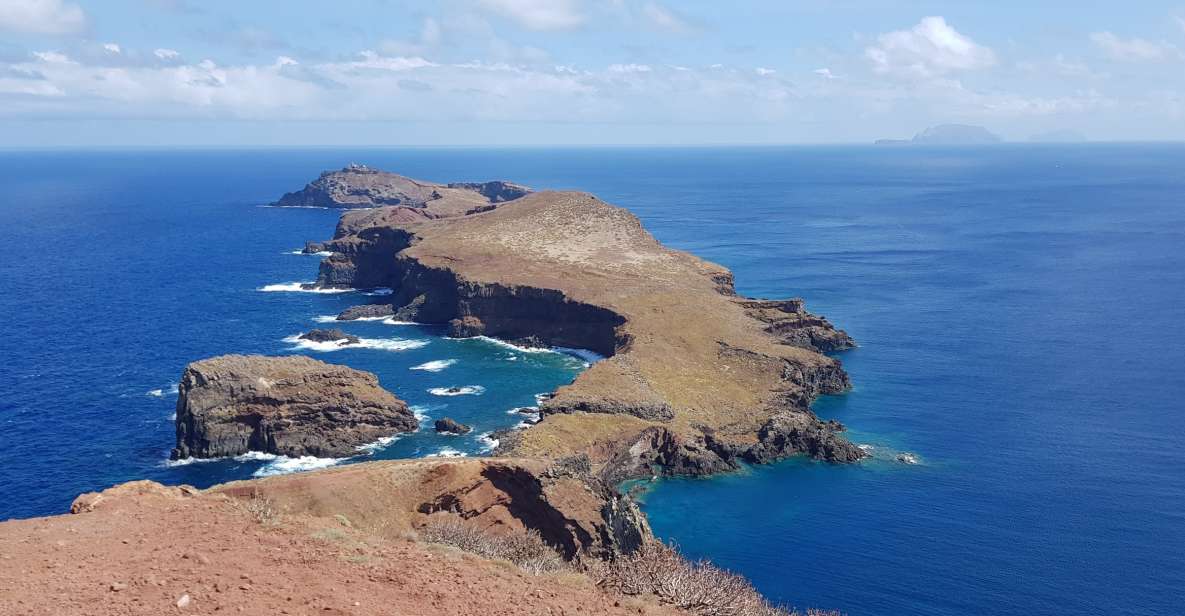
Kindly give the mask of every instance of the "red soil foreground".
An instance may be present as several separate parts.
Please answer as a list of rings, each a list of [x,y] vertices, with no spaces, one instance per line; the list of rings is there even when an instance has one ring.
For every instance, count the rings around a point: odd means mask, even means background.
[[[224,496],[183,497],[176,488],[161,488],[150,485],[133,494],[109,496],[80,514],[0,522],[0,615],[68,615],[189,614],[392,615],[627,614],[676,614],[672,609],[607,594],[579,574],[530,575],[514,566],[407,539],[384,539],[350,528],[348,520],[303,516],[270,516]]]

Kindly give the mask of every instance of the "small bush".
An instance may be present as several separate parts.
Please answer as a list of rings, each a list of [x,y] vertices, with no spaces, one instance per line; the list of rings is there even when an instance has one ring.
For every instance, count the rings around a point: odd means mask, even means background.
[[[569,570],[569,566],[557,552],[542,541],[538,533],[534,531],[523,531],[500,534],[488,533],[462,521],[452,518],[442,520],[434,520],[420,530],[419,535],[422,541],[451,546],[486,558],[506,560],[535,575]]]
[[[620,557],[612,562],[596,565],[590,572],[601,586],[625,595],[652,596],[665,603],[701,616],[797,616],[797,612],[772,605],[743,577],[720,568],[706,561],[690,561],[683,557],[675,547],[658,542],[649,542],[632,554]],[[807,616],[840,616],[836,613],[809,610]]]
[[[251,498],[246,501],[244,505],[245,509],[253,518],[256,522],[266,526],[273,526],[279,524],[280,520],[280,513],[272,500],[256,490],[252,492]]]

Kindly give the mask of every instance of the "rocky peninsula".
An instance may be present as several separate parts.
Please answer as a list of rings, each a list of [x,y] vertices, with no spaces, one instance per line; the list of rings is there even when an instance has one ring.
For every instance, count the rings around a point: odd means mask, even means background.
[[[427,215],[426,209],[431,203],[436,211],[447,208],[463,212],[487,208],[495,204],[521,197],[530,192],[527,187],[503,181],[475,182],[462,182],[442,184],[418,180],[352,163],[341,170],[327,171],[300,191],[285,194],[271,205],[281,207],[319,207],[344,209],[398,206],[407,210],[406,215]]]
[[[288,456],[347,457],[357,454],[357,447],[397,433],[414,431],[419,425],[408,405],[380,387],[376,376],[370,373],[301,356],[274,357],[230,355],[195,362],[186,367],[180,382],[176,416],[176,445],[171,454],[172,459],[225,457],[256,451]]]
[[[760,300],[738,296],[729,270],[659,243],[632,214],[583,192],[533,192],[483,209],[463,210],[446,199],[427,200],[414,216],[401,206],[345,212],[332,239],[317,245],[333,253],[321,262],[317,287],[389,287],[395,291],[385,302],[346,310],[339,319],[386,314],[396,319],[446,325],[452,337],[485,335],[513,341],[588,349],[606,356],[540,406],[543,420],[523,430],[501,435],[500,454],[555,458],[584,453],[603,476],[617,479],[658,474],[705,474],[736,469],[740,462],[766,462],[800,453],[836,463],[858,460],[865,454],[842,436],[843,426],[817,418],[808,406],[817,395],[840,393],[850,385],[839,361],[824,354],[853,347],[853,339],[823,318],[806,311],[801,299]]]

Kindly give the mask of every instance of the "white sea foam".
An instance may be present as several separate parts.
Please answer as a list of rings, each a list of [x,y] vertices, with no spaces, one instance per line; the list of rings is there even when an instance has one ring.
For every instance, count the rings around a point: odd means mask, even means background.
[[[431,408],[420,405],[413,405],[408,408],[412,411],[415,418],[422,423],[431,418],[426,414]]]
[[[434,395],[441,396],[480,395],[485,391],[484,386],[476,385],[471,386],[453,387],[440,387],[428,389],[428,392]]]
[[[487,432],[477,436],[477,440],[483,445],[481,451],[486,453],[491,452],[499,446],[499,440],[491,437],[491,433]]]
[[[342,320],[336,315],[320,315],[313,318],[314,321],[320,323],[347,323],[357,321],[388,321],[390,317],[376,316],[368,316]]]
[[[424,457],[432,458],[437,457],[445,458],[465,457],[469,454],[450,448],[446,447]]]
[[[171,394],[175,395],[179,393],[178,384],[175,383],[170,385],[167,389],[161,388],[149,390],[144,394],[147,396],[160,398],[165,396],[167,394]]]
[[[524,407],[518,407],[512,408],[507,411],[507,414],[514,415],[535,413],[539,410],[537,406],[526,406]]]
[[[546,392],[542,393],[538,393],[534,395],[535,400],[537,405],[541,405],[547,400],[551,399],[554,395],[550,392]]]
[[[379,320],[381,319],[384,324],[391,325],[405,326],[408,325],[420,325],[420,323],[409,321],[402,321],[396,320],[390,317],[374,317],[375,320]]]
[[[921,463],[920,457],[915,454],[908,452],[903,452],[896,455],[895,459],[899,462],[912,465]]]
[[[872,452],[876,448],[870,444],[859,444],[857,447],[866,453]]]
[[[550,348],[540,347],[526,347],[517,345],[510,342],[487,336],[476,336],[475,339],[523,353],[555,353],[556,351]]]
[[[390,339],[379,339],[361,338],[358,343],[350,344],[345,340],[323,341],[314,341],[300,338],[299,334],[284,338],[283,341],[292,344],[294,348],[311,350],[321,352],[330,352],[347,348],[363,348],[393,351],[403,351],[421,348],[429,344],[428,340]]]
[[[400,438],[396,435],[384,437],[372,443],[368,443],[357,447],[358,451],[368,454],[372,454],[386,447]]]
[[[313,456],[302,456],[297,458],[277,457],[253,473],[254,477],[264,477],[325,468],[341,463],[344,459],[336,458],[320,458]]]
[[[585,363],[585,367],[602,360],[606,357],[591,350],[565,347],[554,347],[555,351],[582,359]]]
[[[259,288],[258,290],[264,292],[298,292],[328,294],[347,293],[357,291],[354,289],[326,288],[311,287],[306,289],[305,285],[310,285],[315,284],[310,282],[293,282],[270,284]]]
[[[372,296],[385,296],[393,294],[393,290],[389,288],[372,288],[374,289],[369,289],[362,292],[363,295]]]
[[[443,360],[433,360],[408,368],[411,370],[415,370],[431,372],[440,372],[457,363],[457,359],[445,359]]]
[[[284,253],[286,254],[308,256],[316,256],[325,257],[332,256],[334,253],[330,251],[321,251],[310,253],[305,252],[302,250],[295,250]]]

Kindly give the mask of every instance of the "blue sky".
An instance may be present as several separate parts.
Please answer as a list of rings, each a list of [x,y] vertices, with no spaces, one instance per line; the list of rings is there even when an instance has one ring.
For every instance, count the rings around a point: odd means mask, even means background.
[[[0,0],[0,147],[71,145],[361,145],[795,143],[867,142],[880,137],[907,137],[931,124],[954,122],[982,125],[1014,141],[1049,131],[1073,130],[1093,140],[1185,140],[1185,1],[1093,2],[944,2],[869,0],[684,1],[666,0],[338,0],[334,2],[181,0]]]

